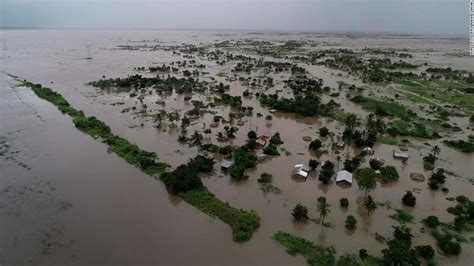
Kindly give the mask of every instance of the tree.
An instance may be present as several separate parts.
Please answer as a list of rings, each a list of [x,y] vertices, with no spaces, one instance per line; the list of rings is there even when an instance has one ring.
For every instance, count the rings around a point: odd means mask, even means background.
[[[390,240],[388,243],[388,248],[382,250],[383,256],[383,265],[388,266],[400,265],[405,265],[416,266],[420,265],[416,251],[412,247],[411,249],[411,244],[404,241]]]
[[[247,138],[253,140],[257,139],[257,133],[255,131],[251,130],[252,131],[249,131],[247,135],[249,137]]]
[[[382,165],[379,160],[375,159],[370,159],[369,163],[370,167],[374,170],[379,170],[382,166]]]
[[[340,201],[340,207],[343,208],[348,208],[349,204],[349,200],[346,198],[341,198]]]
[[[266,173],[262,173],[260,177],[257,181],[260,183],[271,183],[272,179],[272,175],[268,173],[264,172]]]
[[[346,130],[347,128],[351,133],[360,125],[359,118],[354,114],[349,114],[346,118],[345,122],[346,126]]]
[[[328,161],[326,161],[324,165],[321,167],[321,171],[319,176],[319,180],[323,182],[325,184],[329,183],[329,182],[334,174],[334,165],[332,162]]]
[[[230,175],[233,180],[239,181],[243,180],[248,179],[248,175],[245,174],[245,172],[246,168],[242,165],[236,165],[230,169]]]
[[[440,154],[441,150],[438,145],[435,145],[432,149],[432,154],[436,157]]]
[[[433,216],[429,216],[423,220],[423,223],[428,227],[432,229],[435,229],[441,224],[438,218],[439,217]]]
[[[281,139],[280,134],[281,133],[277,132],[270,138],[270,144],[276,145],[280,145],[284,143]]]
[[[407,206],[414,207],[416,204],[416,199],[414,195],[413,195],[411,191],[407,191],[405,195],[402,198],[402,203]]]
[[[393,236],[396,240],[400,241],[404,241],[411,244],[411,243],[413,236],[411,233],[411,229],[403,225],[404,226],[393,226],[394,230],[393,232]]]
[[[428,260],[432,259],[434,256],[434,249],[430,246],[432,245],[421,245],[419,246],[415,246],[415,249],[417,253],[419,256]]]
[[[367,210],[368,214],[369,214],[377,208],[377,206],[372,196],[368,195],[369,196],[365,197],[363,205],[366,210]]]
[[[350,215],[348,216],[347,217],[345,222],[345,226],[347,230],[352,231],[356,228],[357,222],[357,221],[354,216]]]
[[[355,177],[356,175],[358,185],[361,190],[365,191],[366,194],[370,191],[375,189],[377,184],[376,181],[376,175],[374,170],[370,168],[360,168],[355,171]]]
[[[380,174],[386,182],[387,181],[395,181],[399,179],[399,175],[395,167],[393,166],[385,166],[380,169]]]
[[[329,129],[327,127],[324,127],[320,128],[320,129],[319,133],[321,137],[325,137],[329,135]]]
[[[315,170],[319,164],[319,162],[318,161],[314,159],[310,159],[308,163],[309,167],[313,170]]]
[[[319,197],[318,200],[318,210],[319,212],[321,225],[323,231],[324,225],[324,221],[331,211],[330,208],[330,204],[327,203],[327,201],[325,197]]]
[[[293,210],[292,213],[293,216],[296,221],[306,221],[309,219],[308,215],[308,211],[306,207],[300,204],[297,204]]]
[[[268,146],[264,148],[263,152],[264,154],[277,156],[281,154],[278,151],[277,146],[273,144],[269,144]]]
[[[322,146],[322,144],[320,140],[318,139],[311,141],[309,145],[309,149],[315,151],[321,148]]]

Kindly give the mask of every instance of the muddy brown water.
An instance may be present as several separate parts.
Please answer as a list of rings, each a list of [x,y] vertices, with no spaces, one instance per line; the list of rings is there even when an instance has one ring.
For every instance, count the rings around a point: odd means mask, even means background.
[[[211,42],[215,40],[247,38],[249,34],[236,32],[218,37],[215,32],[159,31],[27,30],[2,30],[2,34],[8,41],[8,50],[1,52],[1,135],[18,151],[9,161],[2,157],[1,189],[10,188],[0,194],[0,199],[12,199],[1,204],[0,262],[8,264],[29,263],[114,264],[159,263],[171,265],[187,264],[216,265],[278,264],[283,265],[305,264],[304,258],[288,256],[284,249],[272,240],[271,236],[279,230],[295,234],[324,245],[334,245],[339,254],[356,253],[361,247],[377,255],[384,246],[374,239],[375,232],[388,238],[397,222],[388,217],[394,210],[380,207],[369,217],[356,203],[363,194],[354,183],[351,187],[341,187],[333,182],[328,186],[322,186],[313,172],[306,182],[296,182],[290,176],[292,165],[306,162],[312,158],[302,137],[307,135],[317,139],[319,127],[326,126],[333,132],[341,133],[344,127],[339,122],[326,119],[298,118],[288,114],[275,113],[271,122],[265,120],[268,110],[255,103],[255,99],[244,98],[244,105],[250,105],[265,116],[248,120],[236,134],[237,138],[228,143],[244,145],[248,129],[257,129],[258,134],[271,135],[279,131],[285,144],[281,145],[292,154],[266,159],[249,172],[251,178],[244,182],[233,182],[216,168],[213,174],[203,177],[204,184],[218,197],[236,207],[256,210],[262,219],[261,226],[249,242],[242,244],[232,242],[230,228],[218,220],[213,219],[168,194],[161,183],[148,177],[113,154],[107,153],[107,147],[75,129],[69,117],[63,116],[50,104],[37,98],[30,90],[15,87],[15,82],[3,73],[9,73],[46,85],[59,92],[75,107],[106,122],[114,131],[144,149],[157,152],[161,160],[173,166],[179,165],[198,153],[196,149],[177,143],[179,129],[162,131],[155,128],[152,119],[121,112],[124,108],[138,105],[126,95],[106,94],[84,84],[99,79],[104,75],[108,77],[126,77],[134,67],[175,61],[181,58],[164,51],[149,52],[112,49],[130,40],[136,41],[157,39],[171,44]],[[392,159],[392,146],[377,144],[375,156],[385,159],[387,165],[394,165],[400,173],[400,181],[389,185],[379,184],[373,195],[379,203],[390,202],[393,208],[401,208],[401,198],[405,191],[419,188],[416,208],[406,210],[415,216],[416,224],[409,225],[415,234],[415,244],[436,244],[428,233],[420,233],[420,220],[429,215],[437,215],[444,221],[451,221],[454,217],[446,212],[446,208],[455,204],[444,199],[448,196],[474,195],[474,187],[468,179],[474,176],[474,157],[443,146],[438,165],[456,173],[459,177],[449,176],[446,185],[451,191],[447,193],[429,191],[425,183],[418,183],[408,179],[411,172],[430,174],[422,169],[422,157],[429,149],[425,148],[422,140],[410,139],[418,149],[410,148],[408,165]],[[457,51],[463,44],[457,41],[433,40],[427,43],[405,38],[390,40],[374,37],[367,40],[318,36],[332,43],[342,43],[352,48],[370,46],[416,47]],[[322,195],[327,196],[332,211],[328,219],[334,228],[325,228],[322,234],[318,223],[294,224],[290,212],[296,204],[301,203],[309,207],[311,217],[317,217],[316,198]],[[338,77],[336,71],[312,65],[309,73],[324,79],[326,85],[336,89],[339,81],[356,83],[351,77]],[[438,254],[443,264],[469,265],[474,257],[474,246],[463,243],[463,252],[458,258],[447,258]],[[264,194],[256,180],[263,171],[273,174],[273,185],[281,189],[282,194]],[[165,99],[167,110],[189,111],[193,106],[184,102],[183,95],[172,94]],[[368,113],[342,96],[336,100],[348,111],[364,116]],[[438,53],[435,62],[440,57],[461,68],[470,68],[470,63],[461,57],[451,57]],[[360,224],[353,234],[343,230],[346,215],[355,215]],[[188,129],[190,133],[202,129],[202,123],[209,125],[213,115],[208,114]],[[159,98],[155,94],[144,98],[150,114],[161,108],[153,103]],[[230,94],[239,96],[246,87],[232,81]],[[271,40],[301,37],[269,34],[256,37]],[[350,208],[346,211],[338,208],[341,196],[350,199]],[[92,44],[92,60],[85,60],[86,53],[85,44]],[[331,159],[334,163],[336,154],[331,150],[317,160]],[[216,108],[225,118],[231,110],[223,106]],[[218,74],[219,68],[215,65],[207,71]],[[207,96],[193,95],[193,99],[205,99]],[[345,158],[346,149],[340,151],[340,157]],[[214,144],[216,129],[210,136]],[[278,73],[275,77],[278,88],[280,79]],[[124,105],[110,105],[123,100]],[[18,163],[23,161],[31,171]],[[323,142],[327,145],[331,142],[327,137]]]

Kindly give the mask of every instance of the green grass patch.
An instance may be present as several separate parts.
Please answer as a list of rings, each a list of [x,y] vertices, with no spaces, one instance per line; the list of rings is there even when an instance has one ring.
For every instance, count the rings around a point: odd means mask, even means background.
[[[234,208],[227,203],[222,202],[206,189],[201,189],[199,190],[195,190],[180,194],[180,195],[184,200],[205,213],[218,218],[231,226],[233,234],[233,239],[238,242],[245,241],[251,238],[253,232],[259,227],[260,219],[258,215],[253,211],[249,212],[239,209]]]
[[[402,105],[392,102],[379,100],[374,98],[366,97],[361,95],[357,95],[350,100],[360,105],[365,109],[373,112],[378,115],[385,116],[389,116],[401,118],[406,119],[414,115],[409,112],[409,110]]]
[[[293,256],[300,254],[306,258],[309,265],[333,265],[337,262],[335,256],[336,252],[333,247],[323,247],[315,245],[311,242],[307,240],[287,233],[281,232],[277,232],[273,237],[277,242],[286,248],[288,253]]]
[[[389,216],[391,218],[398,221],[399,222],[403,224],[406,223],[412,223],[412,222],[414,218],[412,215],[408,213],[403,210],[399,209],[395,209],[396,213],[393,214]]]
[[[463,107],[472,112],[474,112],[474,94],[464,94],[459,92],[469,86],[466,84],[450,81],[446,81],[442,80],[434,81],[423,80],[402,78],[394,78],[393,81],[398,84],[401,85],[402,89],[415,93],[426,98],[431,99],[437,100],[441,102],[453,104]]]

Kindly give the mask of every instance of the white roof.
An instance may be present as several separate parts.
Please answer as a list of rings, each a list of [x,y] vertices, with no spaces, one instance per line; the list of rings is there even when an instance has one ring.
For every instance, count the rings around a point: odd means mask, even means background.
[[[343,181],[345,181],[351,184],[352,184],[352,178],[353,180],[352,173],[351,173],[345,170],[344,170],[337,172],[336,182]]]
[[[309,172],[310,168],[309,170],[309,167],[303,164],[296,164],[294,167],[294,171],[293,169],[294,173],[296,171],[302,170],[306,172]]]
[[[297,175],[302,176],[302,177],[307,178],[309,170],[309,169],[306,165],[302,164],[296,164],[292,172],[293,175]]]
[[[394,150],[393,152],[393,156],[399,158],[407,158],[409,157],[408,154],[402,152],[398,152]]]
[[[221,164],[221,167],[226,168],[230,168],[234,166],[234,162],[233,161],[223,160]]]
[[[301,177],[307,178],[308,174],[308,172],[301,170],[297,171],[293,171],[293,174],[296,175],[303,176]]]

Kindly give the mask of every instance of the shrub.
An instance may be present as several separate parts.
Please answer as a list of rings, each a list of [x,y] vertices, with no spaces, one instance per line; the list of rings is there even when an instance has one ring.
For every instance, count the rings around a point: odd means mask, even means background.
[[[330,161],[326,161],[326,163],[321,167],[321,171],[319,176],[319,180],[326,184],[328,183],[334,174],[334,164],[331,162]]]
[[[399,179],[399,175],[395,167],[393,166],[385,166],[380,169],[380,174],[386,182],[387,181],[395,181]]]
[[[327,127],[324,127],[320,128],[320,129],[319,133],[321,137],[325,137],[329,135],[329,129]]]
[[[309,167],[313,170],[315,170],[319,164],[319,162],[318,161],[314,159],[310,159],[308,163]]]
[[[375,159],[371,159],[369,162],[370,167],[374,170],[378,170],[382,167],[381,163],[377,160]]]
[[[280,145],[284,143],[281,139],[280,134],[281,133],[277,132],[270,138],[270,144],[276,145]]]
[[[340,206],[343,208],[348,208],[349,204],[349,202],[347,198],[341,198],[340,201]]]
[[[434,249],[429,245],[421,245],[419,246],[415,246],[415,249],[418,255],[423,258],[428,259],[428,260],[433,258],[434,256]]]
[[[264,148],[263,152],[264,154],[277,156],[281,154],[278,151],[278,149],[276,145],[270,143],[267,147]]]
[[[167,188],[171,194],[176,195],[193,190],[201,189],[204,187],[199,176],[197,171],[195,167],[190,167],[187,165],[179,165],[175,170],[171,172],[165,173],[161,176],[161,179],[165,184]]]
[[[402,198],[402,203],[407,206],[414,207],[416,204],[416,199],[414,195],[413,195],[411,191],[407,191],[405,195]]]
[[[293,210],[292,213],[292,215],[296,221],[306,221],[310,218],[308,216],[308,211],[306,207],[300,204],[297,204]]]
[[[346,217],[345,225],[346,229],[351,231],[355,229],[357,224],[357,221],[354,216],[350,215]]]
[[[436,229],[440,224],[438,217],[434,216],[429,216],[422,221],[427,227],[428,227],[432,229]]]
[[[248,139],[255,139],[253,140],[257,139],[257,133],[255,131],[251,130],[252,131],[249,131],[247,135],[248,137]]]
[[[450,255],[459,255],[461,251],[461,247],[459,243],[455,241],[451,235],[447,234],[442,234],[434,230],[433,234],[434,238],[438,241],[438,245],[445,254],[449,256]]]
[[[322,146],[322,144],[320,140],[318,139],[311,141],[309,145],[309,149],[315,151],[321,148]]]
[[[245,174],[245,172],[246,168],[242,165],[236,165],[230,169],[230,174],[231,178],[237,181],[245,180],[248,179],[248,175]]]
[[[262,173],[260,177],[257,181],[260,183],[270,183],[272,180],[272,175],[268,173]]]
[[[360,189],[366,191],[366,192],[372,190],[376,188],[376,178],[375,180],[376,175],[374,170],[370,168],[360,168],[355,171],[355,177],[356,175],[358,185]]]

